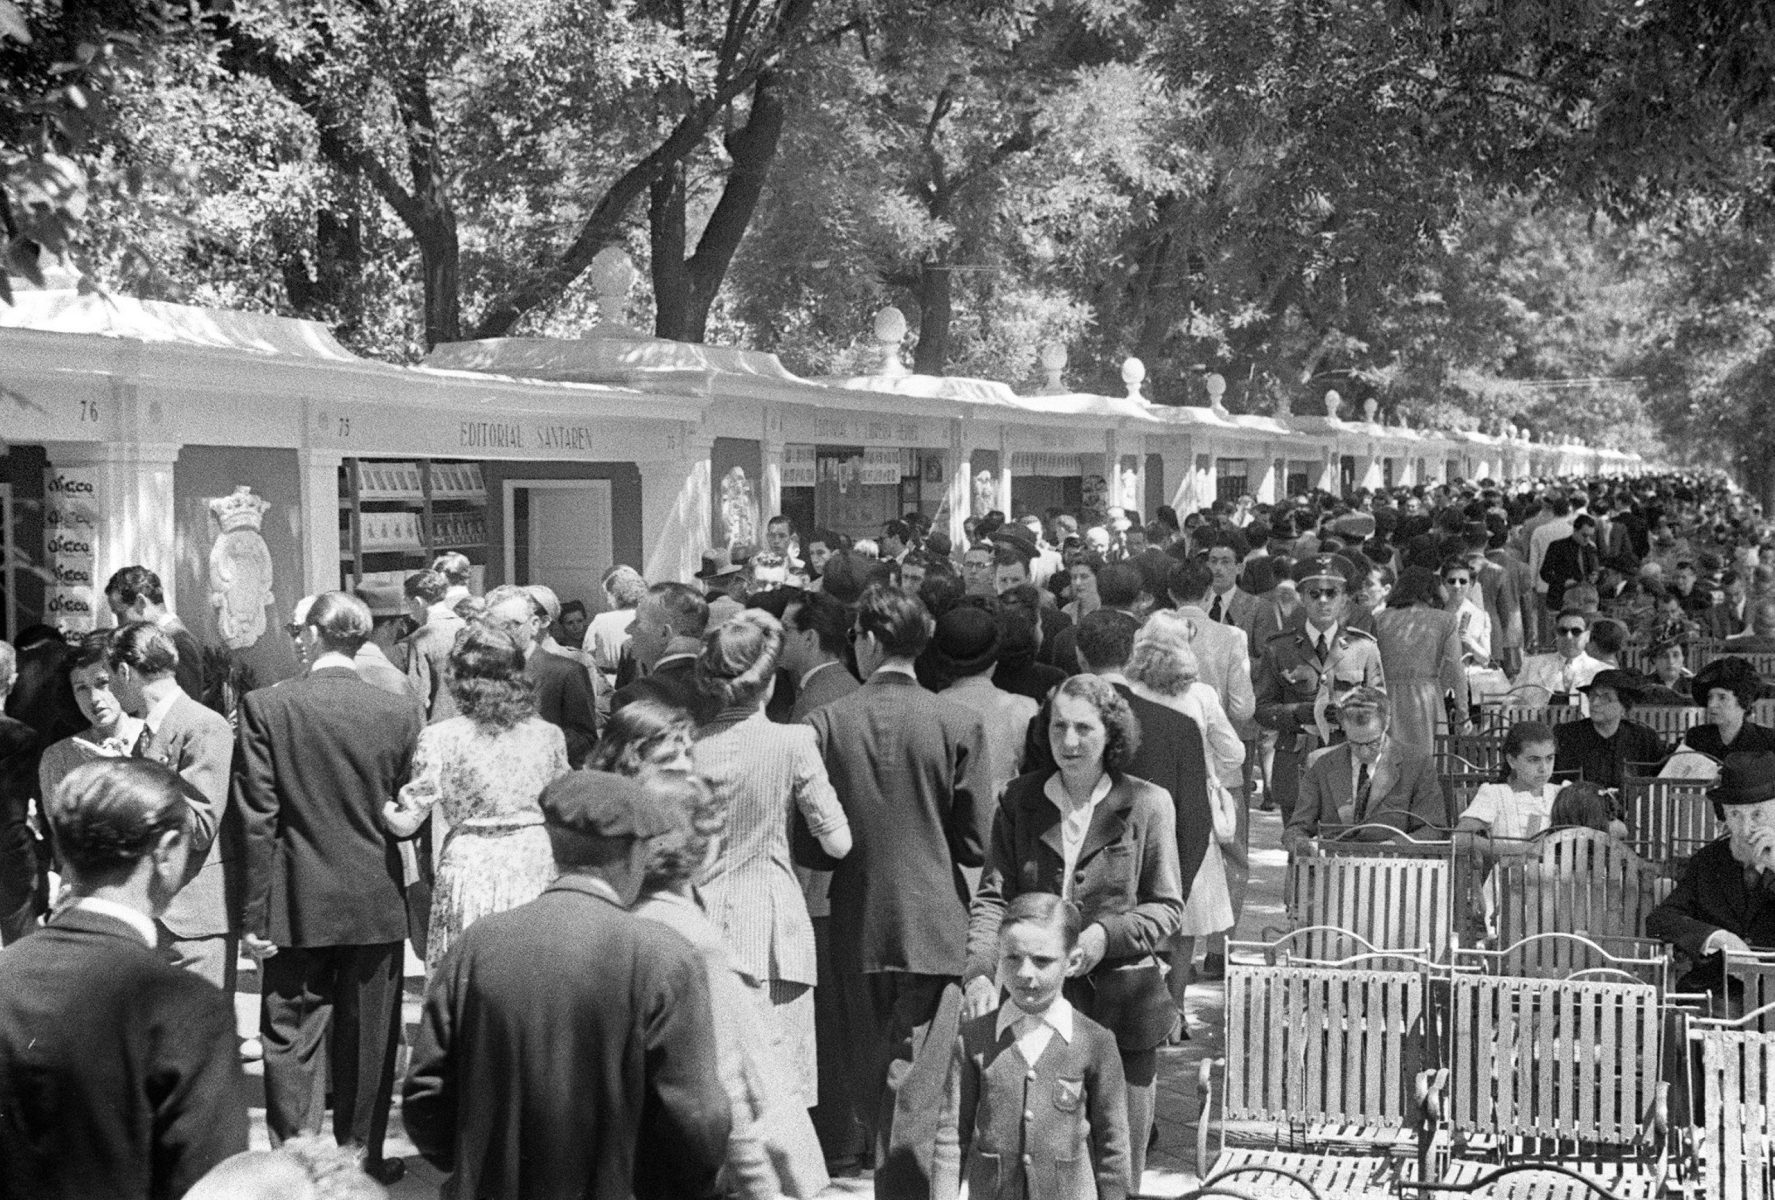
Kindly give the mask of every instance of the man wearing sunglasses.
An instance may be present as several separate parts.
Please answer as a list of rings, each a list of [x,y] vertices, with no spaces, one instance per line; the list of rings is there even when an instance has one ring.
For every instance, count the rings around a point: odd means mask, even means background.
[[[1577,609],[1565,608],[1554,622],[1555,649],[1552,653],[1533,655],[1525,658],[1522,670],[1514,682],[1518,691],[1528,687],[1543,688],[1550,694],[1549,703],[1569,703],[1609,665],[1587,654],[1589,619]]]
[[[1320,746],[1315,710],[1323,675],[1356,650],[1375,650],[1373,635],[1345,623],[1353,581],[1365,578],[1344,555],[1322,554],[1304,560],[1294,567],[1293,578],[1303,604],[1286,629],[1267,639],[1253,674],[1257,723],[1278,733],[1271,784],[1263,809],[1279,807],[1286,822],[1299,795],[1299,776],[1309,753]],[[1385,688],[1377,652],[1363,656],[1372,664],[1363,668],[1359,684]]]

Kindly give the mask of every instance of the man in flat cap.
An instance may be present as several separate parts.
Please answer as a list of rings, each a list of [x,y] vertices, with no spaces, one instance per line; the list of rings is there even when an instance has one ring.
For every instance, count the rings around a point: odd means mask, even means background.
[[[1775,752],[1728,754],[1711,797],[1723,809],[1727,834],[1696,853],[1674,891],[1646,917],[1646,933],[1683,949],[1697,966],[1677,984],[1685,993],[1706,990],[1726,995],[1722,951],[1775,947]]]
[[[1342,555],[1319,554],[1298,563],[1292,575],[1303,604],[1286,629],[1267,639],[1253,675],[1257,723],[1279,734],[1265,810],[1278,806],[1286,823],[1299,793],[1299,776],[1309,754],[1326,742],[1319,725],[1322,682],[1330,675],[1340,675],[1339,663],[1358,664],[1349,685],[1386,688],[1373,635],[1345,623],[1354,582],[1362,577],[1353,563]]]
[[[693,1200],[716,1197],[731,1124],[730,1103],[718,1075],[708,984],[698,955],[677,931],[627,912],[641,889],[649,839],[672,829],[667,810],[633,779],[586,770],[565,775],[545,787],[539,799],[560,877],[529,904],[477,920],[448,952],[430,984],[403,1094],[403,1116],[408,1133],[427,1160],[451,1174],[441,1194],[454,1200]]]

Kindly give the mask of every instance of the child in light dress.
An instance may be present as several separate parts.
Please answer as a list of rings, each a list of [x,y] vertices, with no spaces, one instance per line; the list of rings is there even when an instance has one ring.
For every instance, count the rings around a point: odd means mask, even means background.
[[[1478,835],[1494,842],[1501,840],[1526,841],[1550,827],[1553,807],[1560,788],[1551,782],[1556,750],[1554,730],[1540,722],[1526,721],[1515,724],[1506,735],[1503,749],[1506,764],[1504,781],[1481,786],[1459,818],[1456,834]]]

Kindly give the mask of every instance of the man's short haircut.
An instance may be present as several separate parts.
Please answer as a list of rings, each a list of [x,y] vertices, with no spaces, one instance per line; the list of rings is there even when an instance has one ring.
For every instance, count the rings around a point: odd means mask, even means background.
[[[1107,564],[1096,573],[1099,600],[1104,606],[1120,608],[1130,606],[1137,602],[1141,593],[1144,580],[1139,568],[1125,562]]]
[[[801,602],[804,595],[801,589],[780,584],[751,594],[745,600],[745,608],[767,612],[780,621],[784,621],[790,607]]]
[[[892,658],[915,658],[924,650],[930,639],[933,623],[921,601],[896,589],[877,584],[869,587],[861,596],[856,617],[856,626],[861,633],[873,636],[884,654]]]
[[[1580,530],[1588,528],[1594,529],[1597,524],[1596,520],[1587,514],[1577,516],[1573,521],[1573,527],[1574,533]]]
[[[665,582],[649,587],[643,602],[655,606],[676,636],[700,639],[706,632],[709,618],[709,606],[707,600],[694,588],[681,583]]]
[[[83,883],[96,883],[128,875],[167,830],[188,828],[189,811],[178,776],[165,764],[144,758],[108,758],[82,763],[65,776],[48,801],[47,812],[59,857]]]
[[[1563,607],[1556,618],[1556,622],[1574,618],[1582,621],[1588,630],[1591,620],[1591,614],[1587,614],[1582,610],[1569,604]]]
[[[547,621],[547,612],[543,602],[526,587],[513,584],[503,584],[486,593],[484,598],[489,611],[512,601],[521,600],[526,605],[528,613],[540,620]]]
[[[814,529],[806,538],[806,544],[810,547],[815,544],[824,544],[831,552],[849,548],[849,539],[829,529]]]
[[[1174,599],[1180,603],[1196,604],[1212,585],[1212,572],[1203,559],[1190,558],[1174,563],[1170,571],[1167,588]]]
[[[861,556],[850,550],[834,550],[821,573],[822,587],[826,594],[846,605],[857,603],[868,585],[869,571],[872,561]]]
[[[1198,537],[1197,546],[1204,551],[1223,546],[1232,550],[1236,560],[1241,561],[1249,554],[1249,544],[1244,534],[1236,528],[1224,528]]]
[[[132,565],[118,570],[107,581],[103,592],[108,596],[115,595],[124,606],[131,606],[140,598],[158,606],[164,604],[164,593],[161,581],[156,573],[142,565]]]
[[[790,629],[799,632],[814,632],[820,651],[840,658],[844,656],[851,624],[850,614],[843,604],[821,592],[803,594],[789,610],[786,622]]]
[[[910,541],[912,535],[911,530],[907,523],[900,519],[890,519],[883,524],[883,536],[896,538],[904,544]]]
[[[331,591],[320,594],[308,611],[304,624],[316,629],[323,648],[353,657],[373,631],[373,619],[366,604],[357,597],[341,591]]]
[[[1076,648],[1084,663],[1093,671],[1117,670],[1126,665],[1131,657],[1135,639],[1140,629],[1140,622],[1128,613],[1106,607],[1095,610],[1081,618],[1076,627]],[[1071,664],[1062,664],[1062,669],[1069,669]]]
[[[572,599],[562,602],[560,612],[561,618],[565,619],[569,614],[587,615],[587,608],[583,601]]]
[[[792,519],[788,516],[783,514],[779,514],[770,518],[767,522],[767,528],[777,526],[788,527],[792,532],[794,527]]]
[[[1011,928],[1020,925],[1031,925],[1061,932],[1064,949],[1068,954],[1075,948],[1081,932],[1082,920],[1080,911],[1075,904],[1051,893],[1039,892],[1023,892],[1006,905],[1000,922],[999,939],[1003,939]]]
[[[431,564],[431,568],[443,574],[452,586],[467,586],[471,577],[471,564],[466,556],[458,552],[451,551],[437,555]]]
[[[168,632],[154,622],[137,621],[125,624],[116,630],[109,651],[109,661],[112,666],[126,665],[137,674],[149,678],[163,677],[173,674],[180,662],[176,643]]]
[[[404,582],[404,592],[407,597],[424,602],[427,606],[440,602],[447,593],[449,586],[449,579],[440,571],[428,568],[409,575]]]
[[[1030,556],[1024,551],[1012,544],[1000,543],[995,546],[993,553],[995,566],[1002,567],[1020,566],[1027,569],[1031,561]]]
[[[1592,623],[1590,631],[1590,645],[1593,651],[1599,651],[1611,657],[1619,654],[1625,647],[1630,636],[1627,627],[1619,621],[1608,618],[1599,618]]]
[[[625,564],[618,564],[606,570],[601,580],[603,589],[618,609],[634,608],[647,593],[648,585],[639,572]]]

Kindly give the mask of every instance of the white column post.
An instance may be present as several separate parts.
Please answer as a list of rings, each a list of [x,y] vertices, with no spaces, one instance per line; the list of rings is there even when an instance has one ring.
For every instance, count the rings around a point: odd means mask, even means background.
[[[94,472],[96,526],[92,532],[95,616],[103,609],[103,584],[118,569],[140,563],[160,576],[168,608],[176,608],[174,468],[181,446],[169,443],[49,443],[44,446],[51,468],[80,468]]]
[[[298,449],[297,453],[301,528],[302,594],[314,594],[339,588],[341,584],[341,548],[339,521],[339,470],[345,456],[337,450]]]

